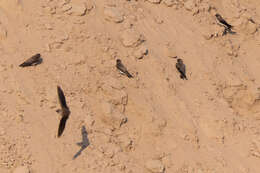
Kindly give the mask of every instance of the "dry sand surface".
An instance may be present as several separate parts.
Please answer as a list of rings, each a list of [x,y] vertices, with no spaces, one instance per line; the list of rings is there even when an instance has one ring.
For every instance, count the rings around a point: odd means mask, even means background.
[[[260,173],[260,48],[260,0],[255,0],[0,0],[0,129],[0,173],[164,173]],[[57,139],[57,133],[60,117],[56,110],[60,107],[57,95],[57,84],[63,89],[71,113],[64,132],[61,137]],[[235,34],[222,35],[224,27],[218,24],[215,17],[216,12],[220,14],[234,27]],[[36,66],[21,68],[19,64],[36,53],[40,53],[43,59],[42,63]],[[182,80],[175,67],[177,55],[186,65],[188,80]],[[121,59],[123,63],[134,77],[130,79],[119,73],[115,66],[117,57]]]

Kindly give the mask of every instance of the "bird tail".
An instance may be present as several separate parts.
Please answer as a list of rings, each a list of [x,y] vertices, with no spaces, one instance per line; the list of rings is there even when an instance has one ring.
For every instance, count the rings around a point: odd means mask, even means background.
[[[126,73],[128,78],[133,78],[133,76],[128,72]]]
[[[188,80],[185,74],[182,74],[180,75],[181,79],[182,79],[185,80],[183,79]]]
[[[18,66],[23,67],[30,66],[30,64],[26,62],[23,63]]]

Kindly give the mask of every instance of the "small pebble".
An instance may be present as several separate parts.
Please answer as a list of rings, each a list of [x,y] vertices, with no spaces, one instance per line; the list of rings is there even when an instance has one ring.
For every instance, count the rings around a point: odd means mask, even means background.
[[[165,169],[165,168],[164,166],[160,160],[148,160],[145,164],[146,170],[147,168],[150,172],[155,173],[163,173]]]

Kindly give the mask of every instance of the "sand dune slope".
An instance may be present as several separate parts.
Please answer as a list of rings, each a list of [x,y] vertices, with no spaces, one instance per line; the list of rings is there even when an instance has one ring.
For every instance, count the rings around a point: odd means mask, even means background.
[[[256,0],[156,0],[45,0],[1,0],[0,5],[0,117],[0,173],[85,173],[207,173],[260,173],[260,60],[260,36],[259,32],[260,16],[260,2]],[[57,84],[63,89],[71,113],[62,136],[57,139],[57,132],[61,116],[55,111],[60,108],[57,95]],[[35,66],[22,68],[18,65],[37,53],[41,54],[43,62]],[[217,12],[233,26],[232,30],[237,33],[223,35],[224,27],[219,25],[215,17]],[[182,59],[186,67],[187,80],[182,80],[175,66],[178,57]],[[116,67],[116,59],[121,59],[133,78],[120,74]]]

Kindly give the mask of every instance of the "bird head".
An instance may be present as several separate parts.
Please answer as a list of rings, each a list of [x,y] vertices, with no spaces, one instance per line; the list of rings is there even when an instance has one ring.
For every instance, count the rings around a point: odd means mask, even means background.
[[[62,110],[61,109],[57,109],[56,112],[60,114],[62,113]]]
[[[183,63],[182,59],[179,59],[178,57],[177,62],[179,63]]]
[[[119,59],[116,60],[117,63],[121,63],[121,60]]]

